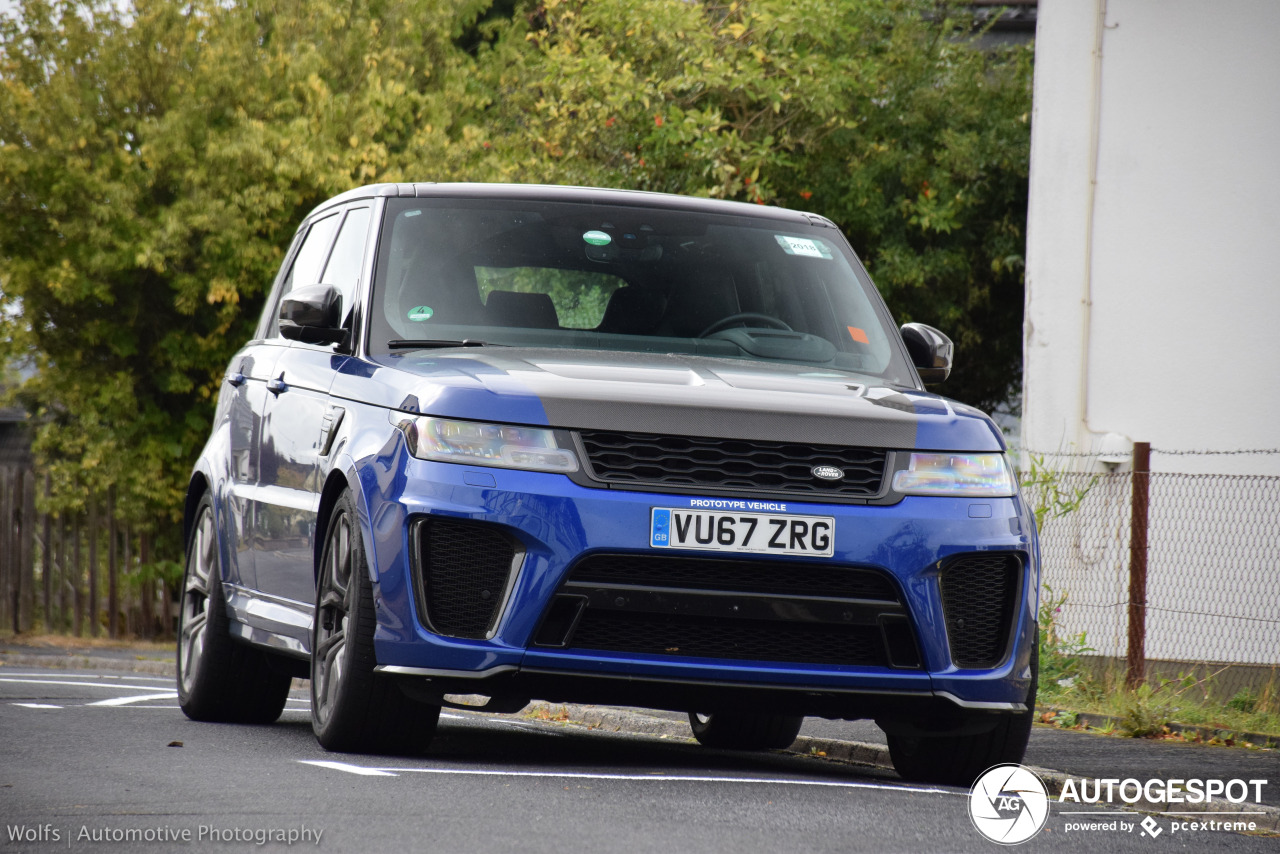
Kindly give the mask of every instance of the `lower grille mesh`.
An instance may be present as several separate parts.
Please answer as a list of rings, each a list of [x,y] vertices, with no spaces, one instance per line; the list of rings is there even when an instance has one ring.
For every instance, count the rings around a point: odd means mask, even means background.
[[[688,557],[662,554],[599,553],[583,558],[571,569],[546,611],[533,641],[536,646],[623,652],[646,655],[905,668],[921,667],[915,637],[895,582],[881,570],[813,562],[758,559]]]
[[[419,583],[420,604],[429,629],[439,634],[462,638],[484,639],[493,626],[511,575],[515,568],[516,545],[508,536],[490,525],[466,520],[432,517],[419,522],[416,528],[418,547],[416,572]]]
[[[600,554],[584,558],[572,572],[569,580],[580,583],[617,583],[640,586],[722,590],[795,596],[817,596],[897,602],[897,594],[893,585],[880,573],[863,569],[796,562],[726,559],[716,559],[620,554]]]
[[[943,569],[940,579],[942,599],[953,663],[962,668],[988,668],[999,664],[1006,656],[1014,610],[1018,576],[1021,565],[1016,556],[1007,554],[971,554],[955,559]]]
[[[600,614],[587,611],[574,634],[572,646],[578,648],[698,657],[864,665],[884,665],[884,658],[877,630],[874,626],[812,627],[761,621],[703,619],[696,622],[635,614]]]

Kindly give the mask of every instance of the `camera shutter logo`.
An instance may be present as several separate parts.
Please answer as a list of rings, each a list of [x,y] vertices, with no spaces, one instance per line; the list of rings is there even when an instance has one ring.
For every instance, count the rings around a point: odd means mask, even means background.
[[[969,800],[969,813],[975,829],[990,841],[1006,845],[1016,845],[1031,839],[1043,828],[1049,814],[1049,797],[1045,786],[1036,774],[1024,766],[1006,763],[989,769],[978,778],[971,789]]]

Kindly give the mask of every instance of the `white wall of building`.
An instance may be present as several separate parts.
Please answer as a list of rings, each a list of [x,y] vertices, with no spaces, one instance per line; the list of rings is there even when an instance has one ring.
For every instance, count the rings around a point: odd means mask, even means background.
[[[1039,0],[1032,130],[1022,444],[1033,451],[1092,451],[1107,432],[1149,442],[1158,450],[1280,449],[1280,68],[1280,2],[1265,0]],[[1152,470],[1280,475],[1280,455],[1175,456],[1156,452]]]

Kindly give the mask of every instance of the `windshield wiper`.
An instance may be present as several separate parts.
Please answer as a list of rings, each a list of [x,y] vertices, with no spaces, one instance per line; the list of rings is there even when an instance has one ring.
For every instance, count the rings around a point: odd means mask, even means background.
[[[461,347],[507,346],[474,339],[453,340],[441,339],[396,339],[386,342],[389,349],[429,349]]]

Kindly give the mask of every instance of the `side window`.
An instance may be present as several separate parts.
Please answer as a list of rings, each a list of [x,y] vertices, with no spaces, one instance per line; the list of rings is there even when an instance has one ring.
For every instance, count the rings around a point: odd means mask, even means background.
[[[336,226],[340,218],[336,213],[313,223],[304,238],[288,274],[272,298],[268,302],[258,328],[258,337],[264,339],[278,337],[277,313],[281,298],[296,287],[319,282],[318,274],[326,258]]]
[[[345,319],[351,309],[361,271],[370,215],[370,208],[359,208],[348,211],[323,275],[318,281],[335,286],[342,294],[341,316]]]
[[[315,284],[321,281],[320,273],[327,257],[333,234],[340,217],[334,214],[313,223],[302,245],[281,291],[281,295],[288,294],[293,288]]]

